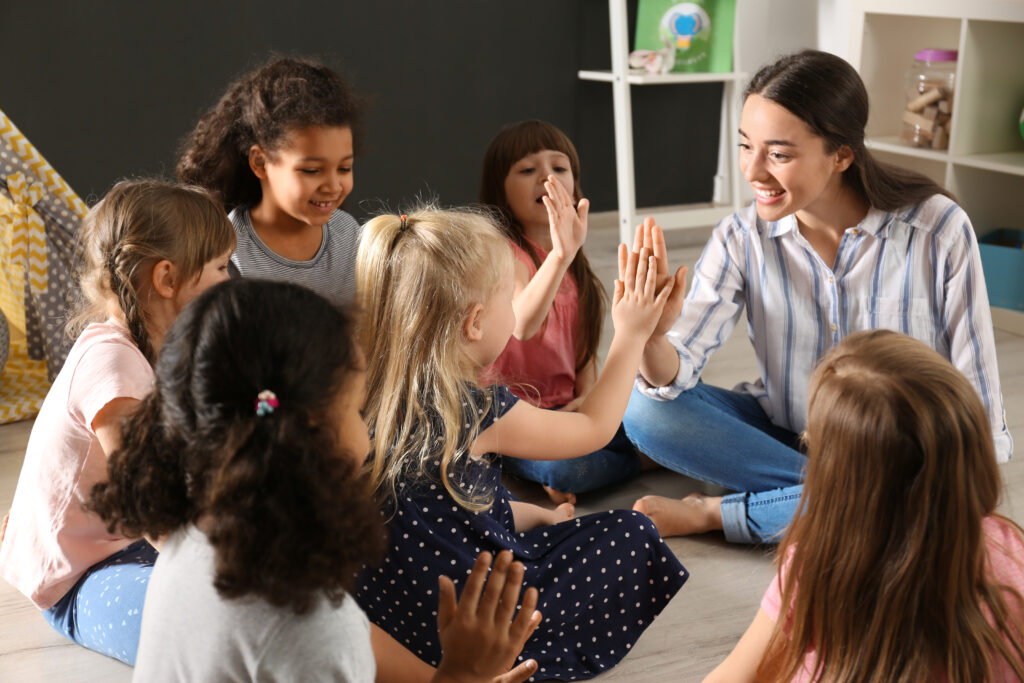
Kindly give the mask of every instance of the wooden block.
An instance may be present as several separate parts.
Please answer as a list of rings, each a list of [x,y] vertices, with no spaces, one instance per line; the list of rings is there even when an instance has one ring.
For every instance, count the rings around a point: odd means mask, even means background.
[[[942,96],[941,90],[937,88],[933,88],[907,103],[906,109],[911,112],[917,112],[921,110],[925,107],[939,100]]]
[[[948,146],[948,135],[946,129],[942,127],[938,127],[935,131],[934,136],[931,141],[931,147],[934,149],[946,149]]]
[[[940,112],[947,115],[951,114],[951,98],[946,98],[938,101],[937,106]]]
[[[903,121],[911,126],[915,126],[921,130],[930,134],[932,132],[934,125],[934,121],[911,111],[905,111],[903,115]]]
[[[930,120],[935,121],[939,113],[939,110],[937,106],[933,104],[926,107],[921,111],[921,115]]]

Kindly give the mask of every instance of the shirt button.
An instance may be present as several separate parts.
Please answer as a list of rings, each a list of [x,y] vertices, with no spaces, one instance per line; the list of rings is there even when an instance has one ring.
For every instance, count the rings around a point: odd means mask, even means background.
[[[836,330],[837,332],[837,325],[835,324],[831,324],[830,327],[831,331],[835,332]]]
[[[852,229],[851,232],[855,236],[859,234],[859,229]]]
[[[834,283],[834,277],[830,275],[828,278],[828,280],[830,284]]]

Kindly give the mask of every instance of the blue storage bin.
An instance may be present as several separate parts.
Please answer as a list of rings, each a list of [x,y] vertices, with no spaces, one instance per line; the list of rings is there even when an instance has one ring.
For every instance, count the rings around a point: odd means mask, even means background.
[[[992,306],[1015,309],[1024,311],[1024,230],[1000,229],[980,237],[979,248],[990,302]]]

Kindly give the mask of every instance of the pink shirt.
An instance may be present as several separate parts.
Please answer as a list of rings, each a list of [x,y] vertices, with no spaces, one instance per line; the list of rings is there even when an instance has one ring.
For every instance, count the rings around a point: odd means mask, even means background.
[[[576,368],[575,345],[578,315],[578,291],[574,278],[567,272],[561,282],[545,322],[533,337],[522,341],[512,337],[498,359],[486,369],[482,380],[484,384],[506,384],[518,396],[544,409],[560,407],[572,401],[576,395]],[[528,252],[512,242],[513,253],[527,268],[531,279],[538,270]],[[531,241],[542,263],[548,253]]]
[[[111,321],[89,325],[77,340],[48,393],[33,426],[4,536],[0,544],[0,575],[43,610],[57,603],[88,568],[130,544],[133,540],[107,532],[100,518],[82,508],[94,483],[106,479],[107,458],[93,430],[93,420],[103,407],[116,398],[142,399],[151,391],[154,374],[147,360],[131,340],[128,330],[119,323]]]
[[[1014,530],[999,518],[989,517],[982,521],[986,540],[987,568],[990,580],[1014,588],[1024,596],[1024,544]],[[761,608],[773,621],[778,622],[781,606],[781,589],[777,573],[761,602]],[[992,683],[1011,683],[1018,680],[1008,663],[1000,658],[993,668]],[[806,683],[812,681],[811,673],[814,662],[813,655],[809,654],[805,660],[805,666],[793,681],[797,683]],[[1009,597],[1008,604],[1011,619],[1024,619],[1024,609],[1018,601]]]

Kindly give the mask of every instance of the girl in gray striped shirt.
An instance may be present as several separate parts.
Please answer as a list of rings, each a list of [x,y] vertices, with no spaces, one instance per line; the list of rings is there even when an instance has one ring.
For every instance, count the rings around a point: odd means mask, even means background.
[[[360,228],[354,218],[340,207],[353,188],[353,167],[360,115],[359,101],[345,82],[329,67],[308,61],[284,58],[275,60],[233,82],[217,104],[202,117],[189,138],[177,168],[179,179],[206,187],[224,203],[238,237],[238,247],[231,259],[233,275],[293,282],[307,286],[337,304],[349,303],[355,296],[354,268]]]

